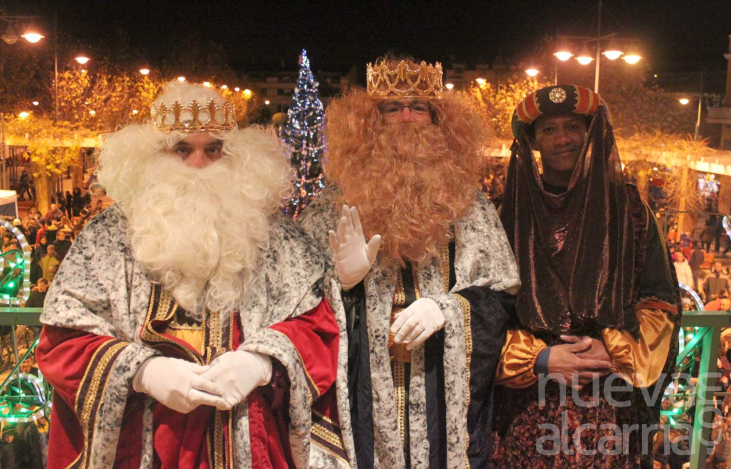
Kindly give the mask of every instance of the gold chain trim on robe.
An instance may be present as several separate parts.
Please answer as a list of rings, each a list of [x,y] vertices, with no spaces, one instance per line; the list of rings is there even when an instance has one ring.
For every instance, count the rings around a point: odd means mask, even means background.
[[[115,339],[110,339],[99,346],[92,356],[82,379],[79,391],[76,396],[75,403],[75,408],[81,424],[84,442],[83,448],[79,455],[67,468],[85,468],[89,466],[91,439],[92,413],[99,408],[102,402],[106,385],[102,386],[101,393],[99,388],[102,380],[106,381],[109,375],[107,367],[120,350],[127,346],[128,342],[122,342]],[[91,373],[91,378],[88,388],[84,396],[83,402],[79,402],[81,388]],[[97,363],[96,358],[101,352],[102,356]],[[114,344],[107,347],[110,342]]]
[[[394,393],[396,402],[397,418],[398,429],[401,439],[402,447],[405,447],[405,422],[406,406],[405,375],[405,366],[403,362],[397,361],[392,361],[394,385]]]
[[[469,301],[459,294],[453,294],[458,300],[463,313],[464,323],[466,358],[465,364],[466,366],[466,388],[467,396],[465,413],[467,413],[471,399],[470,388],[470,384],[471,376],[470,372],[471,362],[471,357],[473,350],[471,327],[471,307]],[[470,466],[467,454],[467,450],[470,442],[469,433],[468,431],[466,435],[465,454],[465,468],[469,469]]]

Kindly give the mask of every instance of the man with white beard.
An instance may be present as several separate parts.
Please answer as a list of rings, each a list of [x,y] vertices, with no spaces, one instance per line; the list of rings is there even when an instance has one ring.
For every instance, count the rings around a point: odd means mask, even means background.
[[[56,390],[47,467],[243,468],[348,467],[339,430],[335,387],[339,326],[321,290],[325,261],[311,240],[278,212],[278,205],[290,186],[288,168],[276,137],[256,128],[236,130],[233,107],[212,89],[174,82],[167,85],[152,107],[152,125],[132,125],[110,136],[102,147],[99,180],[117,203],[89,222],[70,250],[48,294],[41,321],[45,324],[38,350],[38,365]]]
[[[495,209],[477,187],[484,165],[485,122],[462,97],[442,90],[442,65],[388,57],[368,67],[368,92],[355,90],[331,103],[326,118],[328,157],[323,168],[330,186],[302,214],[299,221],[331,257],[334,270],[327,284],[328,297],[337,313],[348,318],[341,342],[349,341],[348,356],[341,359],[342,373],[348,376],[350,413],[340,415],[346,446],[352,441],[358,469],[449,468],[484,468],[489,466],[492,407],[492,381],[507,330],[508,308],[520,283],[513,254]]]

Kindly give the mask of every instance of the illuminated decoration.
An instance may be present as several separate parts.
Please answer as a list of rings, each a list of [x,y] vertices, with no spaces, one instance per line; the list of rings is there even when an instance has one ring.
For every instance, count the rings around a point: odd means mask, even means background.
[[[715,174],[706,173],[706,174],[700,173],[698,179],[698,189],[702,197],[706,198],[715,196],[719,193],[720,187],[720,182],[716,179]]]
[[[8,269],[7,273],[0,278],[0,305],[7,306],[19,306],[27,300],[30,294],[30,276],[31,252],[30,247],[23,233],[9,222],[1,219],[0,223],[5,227],[6,231],[11,232],[19,242],[22,251],[14,250],[5,252],[0,254],[0,271],[4,272]]]
[[[245,98],[248,99],[252,96],[252,91],[249,89],[244,89],[243,92]]]
[[[477,78],[475,81],[478,85],[483,86],[486,84],[486,80],[483,78]]]
[[[228,86],[224,84],[224,85],[221,86],[221,89],[228,89]]]
[[[304,209],[311,200],[316,197],[325,186],[323,178],[321,161],[325,151],[324,132],[324,108],[318,94],[318,84],[314,79],[305,50],[303,50],[300,59],[300,70],[297,85],[295,89],[286,120],[282,126],[280,135],[290,156],[290,162],[296,171],[296,177],[292,194],[287,201],[283,203],[282,209],[291,219],[296,219],[300,211]]]
[[[239,92],[240,90],[240,88],[239,87],[235,87],[234,90],[235,92]]]
[[[50,419],[51,413],[53,388],[44,379],[39,370],[39,376],[29,373],[19,372],[20,364],[33,357],[40,339],[36,338],[33,343],[0,385],[0,423],[7,426],[7,424],[33,422],[43,417]]]

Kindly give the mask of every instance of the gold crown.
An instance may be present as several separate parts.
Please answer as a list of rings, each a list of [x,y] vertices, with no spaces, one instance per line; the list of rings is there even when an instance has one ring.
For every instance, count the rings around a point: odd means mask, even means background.
[[[176,100],[172,105],[168,106],[164,104],[152,106],[151,111],[152,122],[155,129],[166,132],[175,131],[188,132],[222,131],[236,129],[234,105],[226,100],[220,106],[212,99],[205,105],[200,105],[195,99],[188,105],[184,107]]]
[[[406,98],[410,97],[429,98],[440,98],[442,91],[442,65],[438,62],[432,65],[422,61],[418,66],[413,62],[403,60],[394,66],[395,61],[388,62],[384,60],[373,66],[370,62],[367,67],[367,87],[369,95],[380,98]],[[410,65],[416,65],[416,68],[411,68]]]

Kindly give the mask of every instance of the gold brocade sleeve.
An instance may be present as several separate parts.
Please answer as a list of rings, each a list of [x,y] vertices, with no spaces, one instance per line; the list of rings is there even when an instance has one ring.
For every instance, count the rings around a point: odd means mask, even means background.
[[[646,309],[642,308],[636,310],[640,326],[639,339],[635,339],[629,332],[606,328],[603,332],[603,341],[612,362],[612,371],[618,374],[629,383],[636,387],[645,387],[653,384],[658,380],[666,362],[673,336],[674,324],[668,313],[660,309]]]
[[[547,347],[546,343],[542,340],[537,338],[527,331],[519,329],[514,330],[508,330],[506,341],[503,347],[500,361],[497,368],[496,375],[496,384],[504,385],[510,388],[525,388],[536,382],[538,378],[534,371],[534,366],[537,358],[541,351]]]

